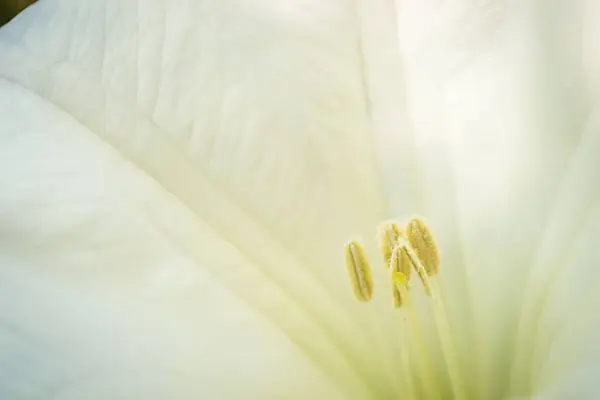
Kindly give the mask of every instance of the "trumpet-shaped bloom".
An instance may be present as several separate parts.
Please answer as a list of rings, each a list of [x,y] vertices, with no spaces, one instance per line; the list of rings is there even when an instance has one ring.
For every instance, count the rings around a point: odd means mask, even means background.
[[[600,249],[598,75],[597,8],[592,1],[327,1],[43,0],[0,29],[0,397],[9,399],[386,398],[596,398],[600,360],[598,307]],[[415,214],[423,217],[416,239],[392,236],[407,246],[380,252],[377,233],[385,221],[396,220],[402,230]],[[407,289],[408,271],[420,262],[429,275],[432,295],[428,297],[414,270]],[[433,242],[440,254],[436,272],[421,257]]]

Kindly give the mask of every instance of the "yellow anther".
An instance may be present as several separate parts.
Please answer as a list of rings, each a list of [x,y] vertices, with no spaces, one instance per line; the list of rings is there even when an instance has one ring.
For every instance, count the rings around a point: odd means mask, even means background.
[[[356,241],[351,241],[345,245],[345,253],[346,263],[352,288],[355,295],[358,300],[364,302],[371,300],[373,293],[373,284],[370,267],[363,250],[362,246]]]
[[[407,237],[411,246],[417,254],[419,259],[429,276],[433,276],[437,274],[439,270],[439,255],[437,246],[430,230],[424,222],[418,218],[414,218],[408,223],[407,230]]]
[[[431,286],[429,281],[429,277],[424,266],[420,260],[418,256],[409,243],[405,239],[401,239],[397,250],[401,253],[400,257],[406,256],[410,263],[416,271],[423,285],[425,291],[428,296],[431,296]]]
[[[392,271],[392,290],[394,301],[394,307],[398,308],[403,305],[403,295],[403,291],[408,292],[408,285],[411,275],[411,268],[412,264],[406,252],[402,250],[401,246],[396,246],[391,256],[390,264]],[[404,286],[406,290],[401,290],[398,285],[400,284]]]
[[[386,266],[390,266],[391,259],[393,254],[393,251],[396,247],[398,243],[399,238],[403,237],[403,233],[401,228],[395,221],[389,221],[382,224],[379,229],[379,241],[380,249],[383,254]]]

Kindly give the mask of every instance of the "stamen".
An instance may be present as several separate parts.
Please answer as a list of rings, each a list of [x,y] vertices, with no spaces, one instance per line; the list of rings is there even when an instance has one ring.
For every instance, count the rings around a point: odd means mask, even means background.
[[[407,230],[407,237],[410,244],[417,254],[426,271],[428,276],[433,276],[437,274],[439,270],[439,255],[437,246],[430,230],[422,220],[418,218],[414,218],[408,223]]]
[[[416,271],[423,285],[425,291],[428,296],[431,296],[431,287],[428,275],[425,269],[418,256],[409,243],[405,239],[400,239],[397,251],[407,258]]]
[[[429,228],[420,218],[414,218],[408,223],[406,235],[395,221],[383,223],[379,230],[379,245],[387,266],[391,269],[391,278],[393,289],[394,307],[403,309],[399,312],[407,323],[400,326],[403,340],[407,339],[414,344],[414,348],[401,348],[402,365],[406,371],[403,377],[408,398],[413,398],[417,393],[410,371],[413,361],[416,368],[415,375],[420,382],[419,388],[426,398],[436,398],[439,391],[436,382],[436,376],[422,330],[419,316],[412,303],[409,281],[414,267],[426,293],[431,299],[430,303],[449,377],[449,383],[455,399],[468,398],[462,377],[459,360],[441,291],[440,282],[430,278],[439,273],[439,255],[437,245]],[[356,241],[350,241],[345,246],[346,263],[353,291],[358,301],[369,302],[373,295],[373,284],[370,267],[361,244]]]
[[[419,316],[413,306],[410,291],[409,293],[408,282],[405,275],[401,272],[396,272],[392,271],[392,282],[395,286],[400,298],[405,321],[407,322],[407,326],[401,325],[402,331],[407,327],[409,332],[401,332],[403,337],[409,337],[409,340],[414,344],[417,351],[411,355],[415,356],[414,361],[418,370],[416,374],[421,382],[421,388],[427,398],[436,398],[436,388],[435,379],[430,357],[421,328],[421,324]],[[407,348],[402,348],[403,364],[410,365],[410,357],[412,352]],[[402,257],[401,247],[397,246],[394,253]],[[415,393],[414,388],[410,388],[410,392]]]
[[[367,302],[371,300],[373,293],[373,283],[371,273],[370,266],[364,254],[364,250],[360,244],[354,240],[345,245],[345,249],[346,263],[352,288],[356,298],[360,301]]]
[[[394,307],[397,308],[401,307],[406,299],[403,299],[403,292],[408,292],[408,285],[411,275],[411,262],[405,252],[401,251],[401,247],[397,246],[392,253],[390,264],[392,272],[392,290],[394,301]]]
[[[457,399],[467,398],[466,396],[460,371],[457,355],[444,304],[439,292],[439,287],[434,288],[420,257],[417,256],[416,251],[412,249],[411,244],[401,239],[399,246],[406,253],[415,269],[416,269],[423,284],[426,292],[432,299],[432,306],[435,323],[437,327],[443,353],[447,364],[447,368],[453,393]],[[437,248],[426,226],[421,222],[422,226],[428,231],[420,236],[430,238],[422,242],[433,243],[435,252],[435,258],[430,258],[429,261],[435,260],[436,272],[438,267]],[[431,253],[427,253],[426,257],[431,255]],[[414,219],[409,226],[413,223]]]
[[[379,241],[380,249],[384,256],[384,260],[385,264],[389,267],[392,259],[393,251],[396,247],[398,243],[398,239],[404,236],[401,228],[395,221],[389,221],[382,224],[379,229]]]

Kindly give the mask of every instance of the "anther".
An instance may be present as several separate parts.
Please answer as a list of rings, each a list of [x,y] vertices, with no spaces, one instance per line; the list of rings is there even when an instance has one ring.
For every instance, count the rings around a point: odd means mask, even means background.
[[[406,252],[402,250],[401,246],[397,246],[393,251],[390,262],[390,266],[392,271],[392,290],[394,302],[394,307],[397,308],[401,307],[406,299],[403,299],[403,292],[407,293],[408,289],[408,285],[411,275],[411,262]],[[400,285],[404,286],[404,291],[398,286]]]
[[[380,250],[383,254],[385,263],[389,268],[390,264],[394,250],[397,246],[399,238],[403,237],[403,233],[401,228],[395,221],[389,221],[382,224],[379,229],[379,240]]]
[[[406,256],[410,263],[416,271],[423,285],[425,291],[428,296],[431,296],[431,286],[429,282],[429,277],[427,272],[424,266],[420,260],[417,254],[413,249],[409,243],[404,239],[400,239],[399,243],[398,250],[401,254],[400,257]]]
[[[439,255],[437,246],[430,230],[424,222],[418,218],[414,218],[408,223],[407,230],[407,237],[410,244],[418,256],[429,277],[437,274],[439,270]]]
[[[352,288],[356,298],[360,301],[367,302],[372,299],[373,291],[373,284],[370,267],[364,253],[364,250],[360,244],[354,240],[345,245],[345,253],[346,263]]]

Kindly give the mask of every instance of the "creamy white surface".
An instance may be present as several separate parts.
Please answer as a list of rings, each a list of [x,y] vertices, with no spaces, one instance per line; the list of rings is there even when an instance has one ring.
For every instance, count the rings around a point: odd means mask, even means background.
[[[224,398],[359,398],[391,395],[390,377],[382,368],[382,354],[394,354],[401,342],[395,331],[398,313],[391,309],[385,269],[374,261],[376,299],[366,307],[354,301],[343,266],[342,243],[357,236],[364,238],[375,261],[374,229],[382,219],[424,214],[436,234],[442,253],[441,275],[466,374],[478,370],[490,395],[507,390],[512,365],[534,339],[541,346],[535,391],[547,397],[594,397],[598,365],[597,316],[598,213],[600,135],[596,105],[598,48],[592,2],[425,2],[295,0],[275,5],[265,1],[102,1],[44,0],[0,30],[0,394],[2,398]],[[532,328],[538,297],[547,292],[540,329]],[[385,329],[383,344],[373,346],[372,331],[376,325]],[[481,340],[483,351],[473,360],[472,340]],[[547,282],[557,268],[561,271],[553,287]]]

